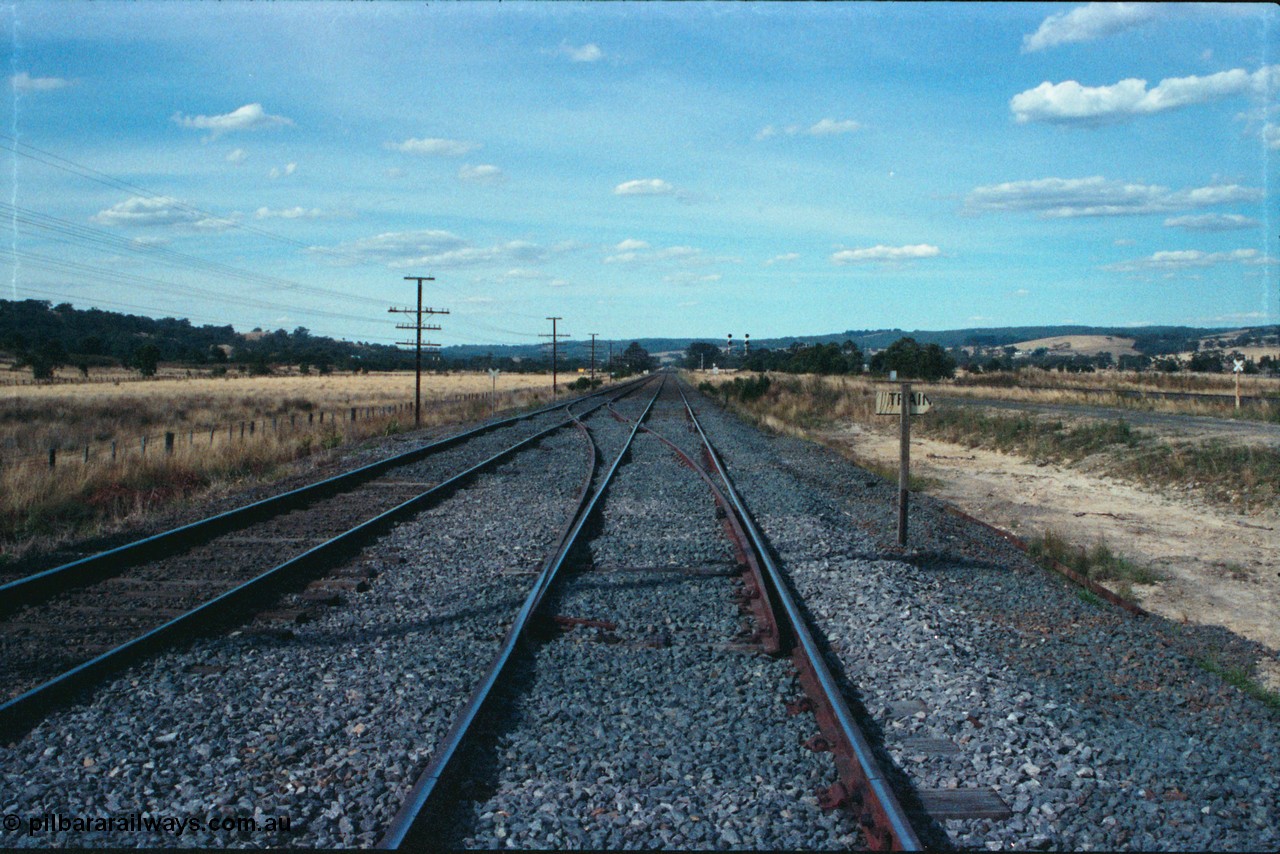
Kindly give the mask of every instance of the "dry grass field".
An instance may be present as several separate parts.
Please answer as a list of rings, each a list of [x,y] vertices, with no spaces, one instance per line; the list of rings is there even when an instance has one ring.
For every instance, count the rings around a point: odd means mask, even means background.
[[[1058,336],[1019,342],[1014,345],[1021,351],[1033,351],[1039,348],[1044,348],[1058,354],[1067,355],[1096,355],[1103,352],[1109,352],[1114,356],[1131,355],[1137,352],[1133,347],[1134,339],[1100,335],[1073,335],[1071,336]]]
[[[159,378],[145,382],[62,384],[0,388],[0,564],[35,545],[44,548],[68,538],[89,535],[160,506],[247,481],[271,480],[285,464],[355,440],[413,430],[414,374],[408,372],[388,374],[297,375],[184,379]],[[428,426],[484,417],[495,407],[502,410],[535,405],[550,398],[550,376],[503,373],[495,384],[486,372],[423,375],[423,425]],[[172,452],[166,453],[165,433],[175,434]],[[49,448],[56,449],[56,467],[48,466]]]

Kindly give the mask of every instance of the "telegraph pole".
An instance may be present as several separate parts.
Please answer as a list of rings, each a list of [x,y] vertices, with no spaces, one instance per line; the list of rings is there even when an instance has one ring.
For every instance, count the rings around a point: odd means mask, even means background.
[[[421,389],[422,347],[439,348],[440,344],[431,342],[422,342],[422,331],[438,331],[442,328],[437,325],[423,325],[423,315],[449,314],[449,310],[423,308],[423,281],[434,281],[434,277],[416,276],[405,276],[404,280],[417,282],[417,309],[405,308],[390,308],[388,313],[416,314],[416,321],[411,324],[397,324],[396,329],[414,330],[416,334],[414,341],[398,341],[400,345],[415,347],[415,428],[421,427]]]
[[[557,374],[558,339],[568,337],[568,335],[558,333],[556,323],[563,317],[547,317],[546,319],[552,321],[552,333],[539,335],[542,337],[548,337],[551,339],[552,353],[552,364],[553,380],[552,384],[553,398],[558,393],[556,388]]]
[[[595,377],[595,366],[596,362],[595,357],[595,340],[599,333],[590,333],[591,343],[590,376],[591,383],[594,385]]]

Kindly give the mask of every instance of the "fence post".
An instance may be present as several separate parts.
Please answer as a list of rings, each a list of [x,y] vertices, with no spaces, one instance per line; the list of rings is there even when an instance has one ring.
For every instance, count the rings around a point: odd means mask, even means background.
[[[357,408],[352,406],[350,413],[350,420],[354,423],[357,419]]]
[[[214,437],[216,428],[211,427],[210,432],[210,438],[209,443],[211,447],[214,442]]]
[[[244,421],[240,422],[240,438],[243,439],[245,435],[245,431],[246,425]]]
[[[54,468],[56,465],[56,447],[50,447],[48,453],[48,464],[50,468]]]
[[[147,441],[147,436],[142,436],[140,441],[141,443],[141,454],[145,456]]]
[[[164,435],[166,453],[171,455],[174,451],[174,447],[175,433],[166,431]]]
[[[290,427],[291,429],[295,428],[296,424],[296,415],[291,413],[290,418]]]
[[[86,465],[89,461],[90,449],[87,443],[84,450],[84,462]]]
[[[117,455],[117,443],[114,439],[111,443],[111,458],[112,462],[115,462]]]
[[[249,421],[249,432],[251,436],[255,434],[256,426],[256,421]]]

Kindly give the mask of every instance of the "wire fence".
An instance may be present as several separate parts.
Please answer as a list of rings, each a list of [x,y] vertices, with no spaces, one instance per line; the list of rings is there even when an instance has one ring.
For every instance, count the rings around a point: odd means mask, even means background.
[[[0,449],[0,471],[12,472],[17,469],[61,471],[96,464],[110,464],[157,455],[173,455],[178,452],[222,450],[237,444],[319,434],[322,444],[327,436],[353,431],[362,436],[371,435],[397,422],[401,429],[413,429],[413,403],[389,404],[334,407],[200,425],[183,425],[147,433],[73,444],[65,442],[34,452],[29,448],[7,453]],[[539,392],[535,389],[515,389],[498,392],[482,392],[423,397],[422,408],[424,416],[437,408],[487,402],[491,411],[518,405]]]

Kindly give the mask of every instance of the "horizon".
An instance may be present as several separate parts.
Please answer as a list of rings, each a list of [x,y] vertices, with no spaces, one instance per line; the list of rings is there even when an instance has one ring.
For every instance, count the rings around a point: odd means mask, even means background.
[[[937,331],[1038,326],[1247,328],[1280,324],[1276,199],[1280,122],[1279,11],[1271,4],[763,4],[91,4],[20,1],[3,21],[11,50],[5,172],[4,296],[246,329],[306,328],[331,338],[389,344],[399,339],[389,308],[413,305],[412,275],[430,276],[423,304],[450,309],[434,339],[445,346],[538,344],[556,314],[573,341],[687,338],[766,340],[840,334],[823,328]]]

